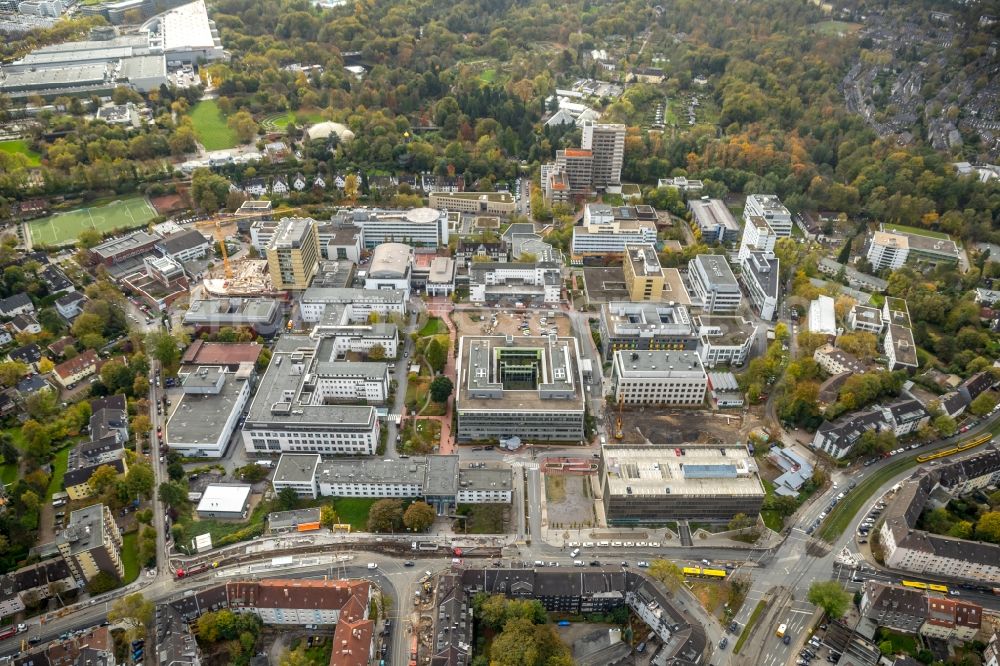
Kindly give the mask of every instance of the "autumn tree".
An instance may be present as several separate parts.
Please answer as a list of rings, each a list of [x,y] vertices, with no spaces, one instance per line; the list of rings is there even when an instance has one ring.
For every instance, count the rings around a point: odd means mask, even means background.
[[[831,580],[829,581],[817,581],[811,584],[807,597],[809,602],[821,608],[832,618],[840,618],[846,613],[852,598],[851,594],[844,589],[839,582]]]
[[[403,505],[401,500],[395,499],[382,499],[375,502],[369,510],[367,526],[369,532],[383,532],[398,531],[402,527],[403,521]]]
[[[421,501],[415,501],[406,510],[402,518],[404,526],[413,531],[418,532],[425,532],[434,522],[436,515],[434,508],[425,502]]]
[[[650,563],[649,572],[650,576],[662,583],[669,591],[676,592],[683,584],[683,573],[680,567],[671,561],[662,559],[654,560]]]

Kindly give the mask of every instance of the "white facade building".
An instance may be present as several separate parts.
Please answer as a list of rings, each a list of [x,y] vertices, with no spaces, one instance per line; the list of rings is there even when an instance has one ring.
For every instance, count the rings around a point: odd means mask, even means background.
[[[791,214],[776,195],[762,194],[751,194],[746,199],[743,217],[745,222],[749,222],[751,218],[755,216],[763,218],[778,237],[790,237],[792,232],[792,223]]]
[[[220,458],[224,456],[250,395],[250,379],[253,368],[248,365],[235,373],[225,373],[222,368],[199,367],[196,371],[185,376],[182,381],[183,395],[167,421],[163,438],[168,447],[182,456]]]
[[[810,302],[808,317],[808,330],[812,333],[816,333],[835,337],[838,333],[836,325],[835,306],[834,298],[821,294],[818,298]]]
[[[614,353],[612,373],[612,393],[616,402],[621,401],[627,404],[698,406],[702,404],[707,390],[708,378],[698,353],[679,351],[630,351],[620,350]]]
[[[877,308],[855,304],[852,308],[848,316],[848,325],[852,330],[868,332],[877,336],[881,334],[884,327],[881,311]]]
[[[469,301],[481,303],[492,303],[502,299],[527,303],[559,303],[562,283],[561,270],[558,264],[542,262],[534,263],[510,263],[474,262],[469,269]]]
[[[741,366],[748,360],[749,354],[757,334],[758,327],[752,323],[739,317],[731,317],[702,315],[693,319],[698,338],[697,351],[705,367],[712,368],[722,364]]]
[[[880,231],[876,231],[871,240],[867,254],[867,258],[876,271],[885,269],[892,270],[897,270],[905,264],[909,253],[908,237],[902,235]]]
[[[577,257],[624,253],[627,244],[656,244],[656,224],[649,220],[616,220],[611,206],[603,204],[586,204],[582,225],[573,227],[572,256]]]
[[[751,304],[760,317],[765,320],[769,321],[774,319],[778,304],[780,287],[779,260],[772,254],[765,252],[750,251],[740,255],[742,268],[741,279],[747,290]]]
[[[388,375],[387,364],[378,362],[333,361],[316,363],[312,368],[313,372],[304,380],[313,393],[312,401],[322,404],[332,401],[348,402],[363,401],[369,404],[381,404],[386,400],[388,393]]]
[[[778,236],[764,218],[757,216],[751,216],[746,222],[741,240],[739,255],[741,262],[747,253],[759,251],[773,254]]]
[[[738,284],[725,256],[719,255],[698,255],[689,261],[689,276],[693,294],[707,313],[735,313],[740,305],[742,295]]]
[[[417,208],[410,210],[378,210],[358,209],[348,214],[346,219],[362,230],[362,239],[364,247],[372,249],[381,244],[391,242],[403,243],[415,247],[436,247],[448,245],[449,235],[448,212],[429,208]]]
[[[384,290],[371,291],[363,289],[347,288],[328,288],[314,287],[306,290],[300,298],[300,315],[305,323],[316,323],[321,321],[328,306],[344,306],[348,308],[347,321],[358,323],[366,322],[370,314],[374,312],[383,317],[393,314],[403,315],[406,311],[406,301],[404,292]]]

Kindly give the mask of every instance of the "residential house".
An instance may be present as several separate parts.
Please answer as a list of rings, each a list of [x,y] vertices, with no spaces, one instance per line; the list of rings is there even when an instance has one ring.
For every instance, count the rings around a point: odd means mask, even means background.
[[[88,299],[80,292],[73,291],[58,298],[55,302],[55,306],[58,313],[67,321],[71,321],[81,314]]]
[[[308,182],[303,174],[297,172],[292,178],[290,182],[291,186],[297,191],[302,191],[306,189]]]
[[[18,314],[11,320],[10,325],[13,330],[18,334],[24,333],[29,334],[37,334],[41,333],[42,329],[34,314],[29,313],[25,314]]]
[[[834,421],[826,421],[817,429],[811,447],[820,450],[838,459],[845,457],[864,433],[872,430],[878,432],[886,426],[881,410],[875,409],[867,411],[848,414]]]
[[[72,336],[67,335],[62,337],[50,344],[46,348],[53,358],[54,357],[59,358],[63,356],[67,347],[74,345],[78,341]]]
[[[316,174],[312,182],[312,187],[316,189],[326,189],[326,181],[321,174]]]
[[[982,607],[974,603],[950,597],[927,596],[927,617],[920,630],[922,636],[944,640],[970,641],[978,634],[981,626],[983,611]]]
[[[73,358],[55,366],[54,375],[57,382],[64,388],[71,388],[84,379],[96,373],[99,359],[93,349],[88,349]]]
[[[290,192],[287,182],[283,176],[276,176],[273,180],[271,186],[271,192],[276,195],[286,195]]]
[[[7,353],[7,360],[17,362],[23,363],[33,370],[38,371],[37,363],[41,360],[42,356],[41,348],[36,344],[32,343],[23,346],[11,351]]]
[[[46,377],[40,374],[33,374],[21,380],[16,384],[16,391],[21,400],[25,400],[32,395],[43,390],[53,390],[53,386],[49,382]]]
[[[924,591],[867,580],[864,585],[859,609],[862,615],[881,627],[885,627],[902,633],[915,634],[919,631],[927,616],[927,606]]]
[[[24,293],[17,293],[6,298],[0,299],[0,316],[5,317],[13,317],[19,314],[31,314],[35,312],[34,306],[29,296]]]
[[[267,188],[266,181],[262,178],[251,178],[244,186],[244,192],[249,195],[255,197],[261,197],[267,194]]]
[[[892,429],[895,435],[899,437],[915,432],[929,422],[930,415],[921,403],[914,399],[902,399],[881,407],[883,418],[888,427]]]

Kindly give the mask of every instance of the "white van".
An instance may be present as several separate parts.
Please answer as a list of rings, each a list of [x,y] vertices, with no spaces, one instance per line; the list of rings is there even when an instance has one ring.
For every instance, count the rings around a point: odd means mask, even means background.
[[[585,566],[585,563],[581,560],[574,560],[573,565],[573,566],[577,567],[581,567]]]
[[[571,555],[572,558],[576,558],[579,554],[580,553],[580,549],[578,548],[572,551],[570,555]]]

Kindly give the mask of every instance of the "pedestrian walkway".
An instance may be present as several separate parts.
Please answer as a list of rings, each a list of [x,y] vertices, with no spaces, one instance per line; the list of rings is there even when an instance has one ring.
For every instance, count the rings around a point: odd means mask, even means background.
[[[679,521],[678,523],[679,535],[682,546],[693,546],[693,542],[688,521]]]

